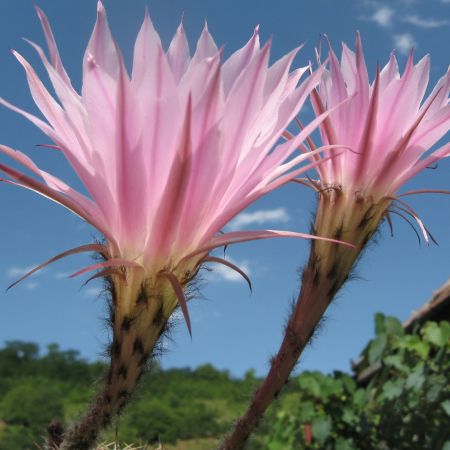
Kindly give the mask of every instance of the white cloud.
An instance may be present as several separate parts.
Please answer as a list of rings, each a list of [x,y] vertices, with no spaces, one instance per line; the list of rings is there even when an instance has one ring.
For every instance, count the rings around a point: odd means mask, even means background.
[[[83,289],[84,294],[89,297],[97,297],[102,293],[102,289],[100,287],[96,287],[92,286],[93,287],[88,287]]]
[[[37,266],[18,267],[20,266],[12,266],[7,269],[6,274],[9,278],[19,278],[26,274],[35,268]],[[44,272],[46,269],[44,268],[37,272],[36,273],[36,274]]]
[[[370,15],[370,20],[382,27],[387,28],[391,26],[393,17],[395,12],[393,9],[386,6],[379,6],[375,11],[371,17]]]
[[[441,20],[433,18],[423,18],[417,15],[408,15],[402,20],[405,22],[423,29],[431,29],[441,27],[449,24],[450,22],[447,20]],[[448,1],[450,4],[450,0]]]
[[[65,279],[69,278],[69,276],[74,272],[56,272],[54,275],[55,278],[58,279]]]
[[[213,263],[209,266],[212,270],[206,275],[209,281],[220,281],[238,282],[245,281],[239,273],[232,269],[222,264],[218,263]],[[250,268],[248,260],[236,261],[228,257],[227,260],[228,261],[241,269],[246,275],[250,277]]]
[[[228,224],[231,229],[238,230],[247,226],[256,224],[257,225],[261,225],[267,223],[285,223],[289,221],[290,217],[288,213],[285,208],[275,208],[277,209],[265,210],[259,210],[252,212],[244,212],[240,214]]]
[[[404,55],[408,54],[410,51],[412,47],[417,47],[417,43],[413,36],[409,33],[404,33],[402,34],[395,34],[393,35],[394,47],[398,52]]]
[[[446,4],[450,4],[450,0],[440,0],[442,4],[443,3]]]
[[[25,288],[28,290],[32,291],[36,289],[39,285],[38,283],[34,282],[30,282],[26,284],[25,283]]]

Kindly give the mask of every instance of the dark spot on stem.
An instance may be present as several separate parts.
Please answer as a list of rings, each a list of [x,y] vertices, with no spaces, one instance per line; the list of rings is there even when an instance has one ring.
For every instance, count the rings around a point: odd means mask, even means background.
[[[164,322],[164,311],[163,306],[164,305],[160,304],[152,320],[152,325],[156,327],[158,326],[162,326]]]
[[[362,243],[361,247],[365,247],[368,242],[370,238],[370,236],[368,233],[364,238],[362,242]]]
[[[132,317],[126,316],[125,316],[122,321],[121,328],[123,331],[127,332],[130,330],[132,323],[134,319]]]
[[[334,262],[329,270],[327,274],[327,278],[330,280],[332,280],[336,278],[338,269],[338,265],[337,262]]]
[[[312,282],[315,287],[317,287],[319,285],[320,279],[320,275],[319,271],[316,266],[313,270],[313,278]]]
[[[364,215],[359,223],[357,227],[360,230],[365,228],[365,227],[373,217],[372,210],[372,208],[369,208]]]
[[[132,355],[133,353],[133,355],[137,353],[141,354],[142,356],[144,353],[144,348],[142,340],[138,337],[134,340],[133,347]]]
[[[333,282],[333,283],[328,291],[327,295],[329,298],[329,302],[331,302],[332,301],[334,296],[339,288],[339,283],[337,280]]]
[[[129,394],[127,390],[125,389],[118,391],[118,398],[121,399],[125,399],[127,398]]]
[[[336,230],[333,237],[334,239],[339,240],[342,238],[343,232],[343,225],[341,224]]]
[[[141,358],[140,358],[138,362],[138,366],[140,366],[140,367],[145,365],[147,361],[148,357],[146,354],[143,354]]]
[[[114,337],[111,347],[111,356],[118,357],[120,354],[121,350],[121,346],[119,341],[115,338]]]
[[[137,298],[136,301],[136,305],[147,305],[148,299],[144,286],[142,285]]]
[[[121,376],[125,379],[127,378],[128,374],[128,370],[126,366],[122,363],[119,367],[119,368],[117,372],[119,377]]]

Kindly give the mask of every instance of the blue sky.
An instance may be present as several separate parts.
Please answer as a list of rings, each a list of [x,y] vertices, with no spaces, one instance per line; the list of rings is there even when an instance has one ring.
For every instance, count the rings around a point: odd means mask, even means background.
[[[415,46],[418,57],[431,53],[431,79],[433,83],[445,72],[450,61],[450,0],[375,1],[331,0],[302,1],[296,0],[262,1],[250,0],[221,2],[207,0],[131,1],[105,0],[111,27],[125,54],[129,56],[146,4],[164,43],[168,43],[182,15],[192,49],[206,19],[217,44],[225,46],[225,57],[245,43],[257,23],[261,25],[262,40],[273,37],[272,61],[302,43],[307,43],[296,60],[297,65],[306,65],[321,34],[327,33],[337,51],[342,40],[353,46],[356,29],[361,31],[369,70],[373,75],[376,62],[385,63],[394,45],[402,66],[411,45]],[[165,367],[195,366],[208,362],[239,376],[252,367],[261,375],[267,370],[269,358],[277,349],[290,306],[298,291],[298,270],[307,258],[308,242],[282,239],[231,246],[227,255],[246,270],[252,278],[254,289],[251,297],[245,282],[226,270],[216,267],[214,272],[203,273],[199,298],[189,304],[193,328],[192,341],[182,321],[177,322],[161,364]],[[348,284],[327,313],[328,318],[311,346],[304,355],[298,369],[348,370],[350,358],[355,359],[373,333],[373,314],[378,311],[405,319],[449,278],[450,218],[450,198],[445,196],[418,196],[410,201],[439,240],[439,246],[420,246],[407,224],[395,219],[395,238],[383,227],[379,243],[370,247],[356,272],[361,278]],[[55,341],[64,349],[74,348],[90,359],[98,358],[107,340],[106,327],[101,320],[106,314],[98,283],[82,288],[83,279],[67,280],[68,274],[89,263],[89,256],[78,256],[57,263],[6,294],[0,289],[0,342],[16,339],[34,341],[44,345]],[[32,193],[1,184],[0,189],[1,218],[0,225],[0,286],[6,287],[27,269],[68,248],[92,241],[97,232],[64,209]],[[36,112],[21,69],[10,52],[11,47],[19,50],[43,73],[33,52],[21,38],[26,37],[43,45],[44,40],[31,1],[0,2],[0,95],[27,110]],[[313,193],[300,185],[288,185],[262,199],[238,217],[231,226],[236,229],[273,228],[308,231],[314,207]],[[46,11],[53,26],[67,70],[78,87],[80,79],[81,59],[95,19],[96,1],[43,0],[37,3]],[[77,186],[72,172],[59,154],[35,146],[49,141],[38,130],[14,113],[2,108],[0,112],[0,142],[25,151],[42,167]],[[442,161],[437,170],[426,170],[405,188],[449,188],[450,161]],[[301,115],[305,118],[311,117],[307,106]]]

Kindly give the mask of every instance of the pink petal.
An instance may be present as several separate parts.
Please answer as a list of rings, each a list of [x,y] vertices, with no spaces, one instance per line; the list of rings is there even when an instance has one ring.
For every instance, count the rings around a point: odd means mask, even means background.
[[[61,60],[56,42],[50,25],[47,18],[42,9],[35,5],[35,8],[43,30],[48,48],[50,53],[52,65],[61,78],[66,85],[71,86],[70,78],[68,76],[65,70]]]
[[[182,22],[176,32],[169,47],[167,54],[167,58],[172,70],[175,79],[178,83],[186,71],[189,65],[190,61],[190,54],[188,42],[185,33]]]
[[[142,265],[133,261],[126,260],[118,258],[113,258],[103,262],[94,264],[86,267],[70,275],[69,278],[73,278],[90,271],[96,270],[100,268],[119,267],[119,268],[123,267],[136,268],[143,269]]]
[[[168,272],[160,272],[159,276],[167,278],[171,285],[175,293],[181,308],[188,330],[192,339],[192,332],[191,325],[187,303],[183,290],[178,280],[172,273]]]
[[[225,259],[212,256],[208,256],[203,259],[203,262],[209,262],[218,263],[226,266],[235,271],[243,277],[249,286],[250,292],[252,292],[252,286],[250,278],[248,277],[246,273],[237,266],[229,261],[225,260]]]
[[[106,256],[107,254],[107,249],[103,245],[93,244],[87,244],[89,245],[84,245],[68,250],[57,255],[36,267],[24,275],[9,286],[8,286],[7,290],[12,288],[36,272],[42,269],[48,265],[56,261],[68,256],[84,252],[96,252]]]
[[[285,237],[290,238],[298,238],[320,240],[333,243],[340,244],[355,248],[352,244],[336,240],[313,235],[302,233],[273,230],[260,230],[256,231],[238,231],[226,233],[215,237],[206,243],[184,257],[183,260],[187,260],[192,257],[203,253],[206,253],[216,248],[227,245],[255,240],[273,238],[281,238]]]

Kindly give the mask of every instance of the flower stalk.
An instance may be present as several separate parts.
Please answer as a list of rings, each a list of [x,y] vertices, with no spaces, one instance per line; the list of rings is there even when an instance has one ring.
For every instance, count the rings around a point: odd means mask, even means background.
[[[104,380],[104,386],[101,392],[94,399],[88,411],[83,418],[68,429],[60,446],[60,450],[88,450],[95,444],[101,431],[112,423],[113,418],[120,414],[132,395],[149,359],[153,353],[154,349],[165,329],[170,316],[177,305],[177,298],[169,282],[164,279],[156,279],[152,284],[150,280],[144,280],[140,269],[132,269],[128,271],[127,283],[124,283],[123,278],[118,275],[111,275],[112,314],[111,312],[112,340],[109,351],[110,361],[108,370]]]
[[[244,449],[248,439],[259,423],[268,407],[278,396],[296,365],[298,360],[331,302],[348,278],[352,268],[365,245],[376,231],[390,202],[386,201],[376,204],[370,200],[359,197],[348,199],[338,188],[326,188],[319,191],[318,205],[314,225],[314,234],[330,237],[355,244],[355,248],[322,241],[312,241],[308,262],[302,274],[301,290],[286,328],[283,340],[277,354],[271,361],[270,369],[263,383],[256,392],[252,401],[245,413],[239,420],[220,448],[222,450],[239,450]]]
[[[247,440],[260,421],[265,411],[281,390],[329,305],[348,278],[359,256],[385,218],[392,228],[391,214],[399,215],[411,225],[410,218],[416,222],[428,244],[433,238],[415,212],[397,192],[408,180],[425,168],[450,155],[450,143],[445,144],[432,152],[427,151],[450,130],[450,107],[448,99],[450,88],[449,72],[442,77],[428,98],[422,102],[428,81],[430,59],[426,57],[414,66],[412,51],[404,72],[401,76],[393,53],[388,64],[381,70],[377,67],[375,81],[370,85],[359,34],[357,34],[355,54],[344,44],[340,63],[329,45],[329,71],[324,72],[318,89],[311,92],[311,100],[316,115],[331,111],[320,127],[323,145],[333,145],[321,155],[314,155],[311,161],[322,162],[316,168],[320,180],[296,180],[311,187],[319,194],[313,232],[317,235],[353,243],[357,249],[332,244],[324,241],[312,241],[308,262],[303,272],[301,290],[286,329],[284,338],[267,376],[244,415],[240,418],[222,446],[221,450],[239,450],[244,448]],[[402,194],[425,193],[450,193],[443,190],[419,190]],[[353,151],[340,153],[339,144],[349,147]],[[301,147],[304,152],[316,147],[309,138],[309,148]],[[287,130],[284,135],[289,141],[295,137]],[[330,110],[340,104],[339,109]]]

